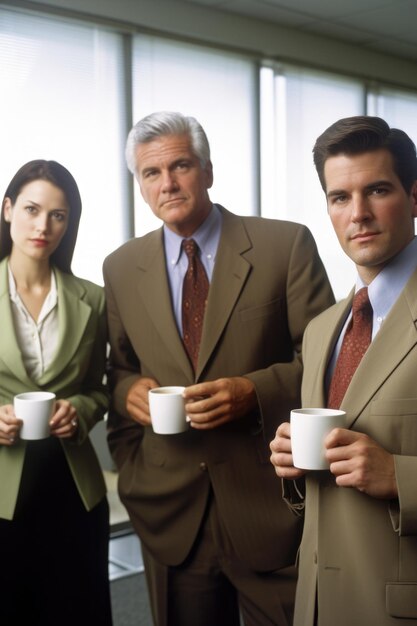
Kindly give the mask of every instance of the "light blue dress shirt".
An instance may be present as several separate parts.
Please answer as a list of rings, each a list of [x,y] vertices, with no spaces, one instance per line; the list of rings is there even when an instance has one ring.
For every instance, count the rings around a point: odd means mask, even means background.
[[[368,286],[368,295],[373,311],[373,319],[372,340],[376,335],[409,279],[417,267],[417,239],[415,236],[412,241],[397,255],[388,263]],[[340,334],[328,366],[326,377],[326,386],[328,387],[342,343],[345,332],[352,315],[350,311]],[[361,288],[366,286],[358,275],[356,282],[355,293]]]
[[[176,234],[164,225],[163,229],[164,233],[164,245],[167,271],[171,294],[172,305],[177,325],[181,336],[182,336],[182,288],[184,277],[188,267],[188,259],[185,253],[182,249],[182,242],[185,238]],[[190,238],[195,240],[200,250],[201,260],[206,271],[209,282],[211,282],[222,225],[222,216],[216,205],[213,205],[211,212],[204,222]]]

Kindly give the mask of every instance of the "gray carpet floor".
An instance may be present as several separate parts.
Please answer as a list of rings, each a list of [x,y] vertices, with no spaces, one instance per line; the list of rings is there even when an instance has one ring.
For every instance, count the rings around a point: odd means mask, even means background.
[[[144,573],[133,574],[111,581],[110,585],[113,617],[113,626],[152,626],[152,622]]]

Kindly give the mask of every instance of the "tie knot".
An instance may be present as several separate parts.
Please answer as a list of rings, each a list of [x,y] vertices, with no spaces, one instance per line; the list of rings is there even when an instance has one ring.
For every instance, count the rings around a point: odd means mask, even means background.
[[[196,256],[198,248],[198,247],[194,239],[184,239],[182,242],[182,246],[188,258],[191,259]]]
[[[354,318],[358,314],[366,315],[372,314],[372,307],[368,295],[368,287],[362,288],[355,294],[352,305],[352,314]]]

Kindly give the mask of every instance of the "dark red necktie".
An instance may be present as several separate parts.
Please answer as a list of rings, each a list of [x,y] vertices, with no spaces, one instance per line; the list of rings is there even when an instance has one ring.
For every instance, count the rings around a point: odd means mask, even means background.
[[[183,280],[182,311],[183,341],[187,352],[195,370],[196,370],[202,331],[205,308],[209,289],[209,283],[206,272],[199,256],[199,249],[196,243],[193,239],[187,239],[182,242],[183,249],[188,257],[188,268]]]
[[[372,333],[373,313],[371,305],[368,296],[368,290],[365,286],[355,294],[352,306],[352,317],[346,330],[329,389],[328,400],[327,406],[338,410],[355,371],[371,342]]]

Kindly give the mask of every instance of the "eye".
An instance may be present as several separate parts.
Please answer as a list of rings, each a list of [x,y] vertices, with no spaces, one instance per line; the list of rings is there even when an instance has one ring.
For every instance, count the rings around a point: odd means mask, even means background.
[[[187,161],[181,161],[176,164],[176,169],[179,170],[185,170],[189,169],[190,165],[191,164]]]
[[[347,195],[345,194],[336,194],[338,195],[331,196],[329,199],[329,204],[334,205],[338,205],[345,204],[347,200]]]
[[[66,221],[66,217],[67,217],[66,213],[61,211],[52,211],[51,214],[50,214],[53,219],[59,222],[63,222]]]
[[[26,205],[25,207],[25,211],[30,214],[36,214],[38,208],[32,205]]]
[[[384,195],[389,192],[388,188],[380,186],[378,187],[376,187],[370,190],[370,194],[373,195]]]
[[[145,179],[149,179],[155,177],[157,174],[158,173],[156,169],[154,170],[147,170],[144,174],[143,176]]]

